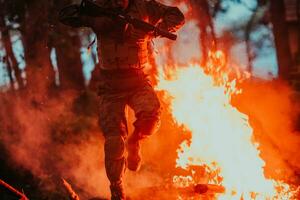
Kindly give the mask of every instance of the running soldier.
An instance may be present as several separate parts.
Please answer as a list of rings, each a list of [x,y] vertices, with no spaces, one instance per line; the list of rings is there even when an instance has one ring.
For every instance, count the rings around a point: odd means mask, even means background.
[[[74,12],[70,14],[64,14],[60,16],[60,21],[65,24],[74,27],[90,27],[94,31],[98,38],[98,51],[100,62],[100,72],[99,95],[100,99],[99,106],[99,123],[105,138],[105,166],[107,175],[110,182],[111,196],[111,200],[125,200],[125,195],[123,185],[123,177],[126,167],[131,170],[136,171],[141,167],[141,160],[140,141],[154,133],[158,128],[160,121],[160,104],[157,96],[147,77],[143,71],[148,62],[148,45],[150,40],[158,35],[153,32],[146,32],[136,28],[117,19],[104,16],[95,16],[95,13],[91,13],[82,3],[78,8],[78,12]],[[165,31],[174,32],[180,28],[184,22],[184,16],[178,8],[164,5],[154,0],[97,0],[95,3],[105,9],[121,11],[133,17],[149,23]],[[133,133],[128,139],[127,125],[125,113],[125,106],[129,105],[135,111],[136,121],[133,123],[135,128]],[[127,148],[128,154],[126,159],[126,150]]]

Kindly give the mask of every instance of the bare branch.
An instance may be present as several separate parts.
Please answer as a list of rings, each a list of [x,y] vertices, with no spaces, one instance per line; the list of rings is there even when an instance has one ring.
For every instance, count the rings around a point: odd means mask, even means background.
[[[22,193],[13,187],[2,180],[0,178],[0,186],[3,186],[4,187],[15,194],[15,195],[20,197],[20,200],[29,200],[24,193]]]
[[[69,199],[72,200],[80,200],[79,196],[76,194],[72,187],[66,180],[62,178],[63,183],[64,187],[67,192],[69,196]]]

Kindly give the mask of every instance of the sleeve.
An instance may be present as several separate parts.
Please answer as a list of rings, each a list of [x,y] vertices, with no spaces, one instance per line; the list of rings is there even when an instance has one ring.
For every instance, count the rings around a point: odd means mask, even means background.
[[[150,20],[152,24],[157,24],[158,27],[168,31],[170,32],[174,32],[178,30],[184,24],[185,20],[183,13],[176,7],[167,6],[160,3],[154,0],[151,0],[146,2],[146,8],[149,15]]]
[[[84,16],[83,17],[80,13],[80,6],[78,5],[71,5],[64,7],[59,13],[59,21],[65,25],[73,27],[90,27],[93,23]]]
[[[98,16],[88,15],[83,12],[82,11],[80,5],[69,5],[61,10],[59,13],[59,21],[64,24],[68,26],[75,27],[89,27],[93,29],[94,30],[104,30],[108,28],[112,25],[112,21],[110,18],[103,16],[104,17]]]

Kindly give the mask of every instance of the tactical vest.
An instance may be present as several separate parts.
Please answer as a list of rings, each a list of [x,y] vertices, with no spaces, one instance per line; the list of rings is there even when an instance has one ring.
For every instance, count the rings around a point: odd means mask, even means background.
[[[148,62],[148,39],[142,36],[137,38],[126,38],[122,41],[108,35],[99,34],[98,37],[98,52],[100,64],[100,68],[105,70],[116,69],[141,69],[145,67]],[[144,0],[135,1],[134,0],[130,6],[127,14],[138,19],[148,22],[148,18],[147,14]]]

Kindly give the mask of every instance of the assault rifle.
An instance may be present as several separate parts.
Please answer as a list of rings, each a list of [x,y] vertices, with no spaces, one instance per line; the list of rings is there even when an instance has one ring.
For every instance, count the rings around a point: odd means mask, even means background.
[[[155,35],[167,38],[172,40],[176,40],[178,36],[165,30],[159,28],[151,24],[138,19],[131,16],[121,11],[109,10],[111,9],[104,8],[98,5],[90,0],[82,0],[80,7],[80,12],[87,15],[95,17],[99,17],[104,16],[109,17],[115,19],[124,23],[127,23],[133,26],[134,28],[142,30],[148,33],[153,32]]]

